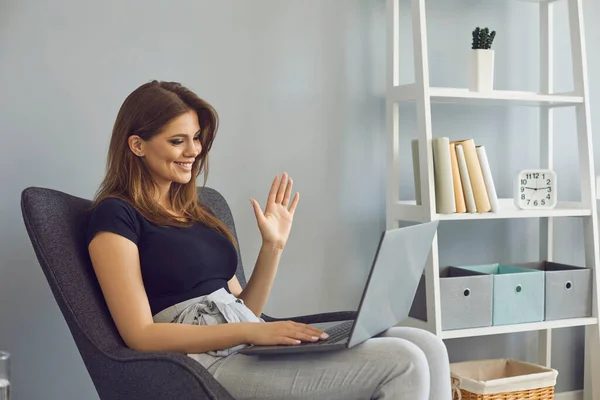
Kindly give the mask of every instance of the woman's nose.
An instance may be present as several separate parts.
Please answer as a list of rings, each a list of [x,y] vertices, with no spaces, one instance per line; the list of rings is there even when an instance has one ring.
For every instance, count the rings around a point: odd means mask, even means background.
[[[200,154],[202,148],[200,144],[194,143],[193,143],[186,148],[186,152],[188,156],[190,156],[194,157],[194,158]]]

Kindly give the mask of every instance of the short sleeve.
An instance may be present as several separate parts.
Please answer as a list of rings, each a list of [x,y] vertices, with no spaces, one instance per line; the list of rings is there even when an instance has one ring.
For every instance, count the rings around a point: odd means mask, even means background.
[[[88,221],[86,239],[88,246],[96,234],[103,231],[110,232],[120,235],[138,244],[140,233],[140,224],[134,208],[123,200],[112,198],[106,198],[99,203],[94,209]]]

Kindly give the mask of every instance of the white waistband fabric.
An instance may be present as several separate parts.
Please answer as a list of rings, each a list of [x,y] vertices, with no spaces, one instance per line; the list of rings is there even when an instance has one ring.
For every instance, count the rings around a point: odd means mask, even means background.
[[[181,302],[161,311],[152,317],[155,323],[174,323],[198,325],[213,325],[225,323],[248,322],[265,322],[262,318],[257,317],[244,303],[243,300],[237,298],[228,292],[223,287],[213,293]],[[234,353],[244,348],[248,344],[241,344],[231,348],[211,351],[202,354],[187,354],[198,361],[207,368],[215,362],[221,357],[225,357]],[[205,354],[210,357],[202,357]]]

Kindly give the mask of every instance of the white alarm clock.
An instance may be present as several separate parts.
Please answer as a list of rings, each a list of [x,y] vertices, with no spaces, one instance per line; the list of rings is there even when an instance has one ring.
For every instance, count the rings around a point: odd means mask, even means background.
[[[521,209],[551,209],[555,207],[557,203],[557,177],[555,172],[550,169],[527,169],[520,171],[517,175],[515,190],[515,205]]]

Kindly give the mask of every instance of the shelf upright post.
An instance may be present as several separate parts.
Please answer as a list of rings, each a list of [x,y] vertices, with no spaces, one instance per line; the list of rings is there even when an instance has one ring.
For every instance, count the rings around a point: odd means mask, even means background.
[[[386,229],[393,229],[398,227],[395,210],[399,200],[399,136],[398,105],[391,97],[394,87],[398,86],[399,62],[399,0],[387,0],[386,7],[387,64],[386,71],[386,110],[387,158],[386,212]]]
[[[583,20],[582,0],[567,0],[569,19],[574,92],[583,96],[583,103],[575,106],[578,142],[579,165],[581,189],[581,201],[590,208],[592,214],[588,217],[583,217],[585,256],[586,267],[593,269],[593,316],[598,317],[599,303],[598,289],[600,281],[598,273],[599,256],[598,228],[593,149],[588,86],[587,59],[585,45],[585,34]],[[597,324],[585,327],[585,348],[584,399],[589,400],[600,398],[600,380],[597,375],[600,371],[600,331]]]
[[[554,48],[553,25],[554,7],[553,3],[539,3],[540,49],[539,71],[540,75],[540,94],[553,94],[554,70],[553,66]],[[554,107],[540,106],[540,167],[552,169],[553,163]],[[549,217],[540,219],[540,250],[539,254],[540,260],[553,261],[553,238],[554,218]],[[552,330],[547,329],[539,331],[538,353],[539,363],[550,368],[551,366]]]
[[[425,0],[411,0],[412,23],[413,33],[414,64],[416,93],[416,111],[419,145],[420,176],[422,205],[425,209],[430,221],[436,218],[436,210],[433,161],[431,142],[432,138],[432,127],[429,70],[427,34]],[[436,233],[433,241],[432,248],[425,267],[427,308],[427,322],[431,331],[438,335],[441,334],[441,313],[439,280],[438,237]]]

